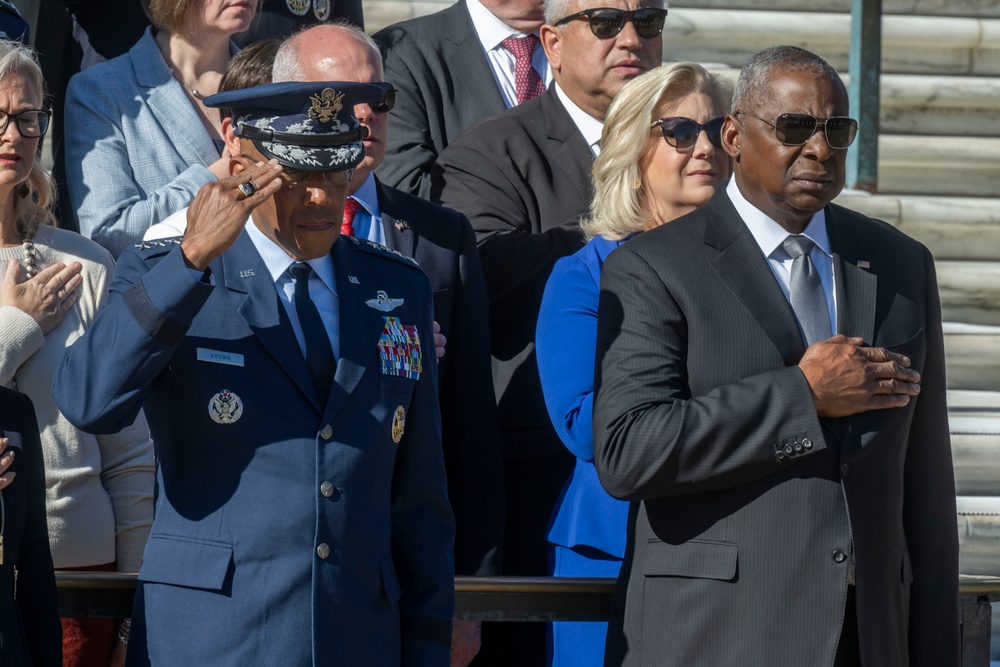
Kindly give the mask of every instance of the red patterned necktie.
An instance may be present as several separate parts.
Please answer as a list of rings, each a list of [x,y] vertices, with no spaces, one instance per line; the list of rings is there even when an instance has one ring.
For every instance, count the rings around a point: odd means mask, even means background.
[[[515,56],[515,92],[517,100],[517,104],[521,104],[545,92],[545,86],[540,76],[532,65],[532,60],[535,49],[539,44],[539,37],[530,34],[523,37],[508,37],[501,42],[501,46]]]
[[[354,236],[353,223],[355,216],[362,206],[356,199],[350,197],[346,199],[340,234],[346,236]]]

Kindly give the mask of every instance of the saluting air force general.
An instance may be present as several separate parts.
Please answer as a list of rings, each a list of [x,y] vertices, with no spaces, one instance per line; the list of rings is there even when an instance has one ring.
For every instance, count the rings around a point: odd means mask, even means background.
[[[139,577],[129,650],[131,665],[448,665],[454,600],[452,551],[454,524],[446,493],[437,397],[430,282],[413,261],[368,241],[338,236],[351,170],[363,157],[363,131],[352,114],[354,105],[374,102],[385,93],[380,85],[321,82],[273,84],[210,96],[206,105],[233,109],[233,122],[226,132],[231,177],[203,187],[190,206],[185,238],[146,243],[121,255],[108,302],[89,331],[69,352],[53,384],[57,402],[72,423],[86,430],[111,433],[130,423],[144,406],[158,456],[155,520]]]

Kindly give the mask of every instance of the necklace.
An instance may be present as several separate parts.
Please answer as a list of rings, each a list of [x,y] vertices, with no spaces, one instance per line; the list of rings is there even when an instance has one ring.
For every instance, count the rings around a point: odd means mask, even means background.
[[[24,262],[25,271],[28,279],[32,278],[38,273],[37,256],[37,251],[29,235],[22,225],[18,222],[17,229],[18,233],[21,237],[22,241],[22,246],[25,255]]]
[[[198,90],[190,87],[184,81],[181,77],[179,77],[173,68],[170,68],[170,73],[182,86],[189,94],[197,100],[201,100],[206,96]]]

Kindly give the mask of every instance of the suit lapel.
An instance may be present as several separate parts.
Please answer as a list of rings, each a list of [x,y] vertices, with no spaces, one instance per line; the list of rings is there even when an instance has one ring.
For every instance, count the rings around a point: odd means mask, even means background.
[[[553,147],[547,152],[575,187],[581,198],[588,201],[593,197],[590,174],[594,156],[569,114],[559,100],[553,83],[543,96],[540,103],[543,116],[546,122],[546,134]]]
[[[223,277],[226,289],[247,294],[246,299],[238,306],[237,311],[271,357],[291,378],[318,411],[322,408],[303,356],[285,309],[279,302],[275,285],[268,270],[247,233],[243,232],[229,250],[222,257]]]
[[[506,109],[506,105],[495,82],[494,76],[474,28],[464,0],[447,9],[442,32],[447,47],[443,55],[448,65],[448,72],[462,84],[454,87],[479,102],[482,109],[481,117],[491,116]]]
[[[129,52],[137,82],[141,86],[148,89],[148,108],[160,123],[183,159],[190,164],[208,165],[218,159],[219,152],[194,108],[187,98],[180,83],[174,81],[170,71],[164,62],[148,29],[147,33]]]
[[[806,349],[798,322],[758,245],[729,199],[723,187],[704,208],[707,220],[704,242],[720,251],[712,266],[743,305],[753,316],[787,366],[797,364]]]
[[[379,208],[387,246],[400,252],[409,257],[415,256],[415,247],[417,240],[417,236],[410,227],[408,222],[400,216],[404,210],[398,204],[390,191],[382,185],[376,176],[376,189]]]
[[[863,229],[851,224],[843,209],[830,204],[826,209],[827,230],[833,252],[837,295],[838,332],[851,337],[860,337],[869,345],[874,344],[874,325],[877,289],[877,275],[859,267],[857,263],[867,261],[871,258],[864,254]]]
[[[380,312],[368,306],[365,301],[376,296],[376,291],[382,282],[370,268],[373,263],[358,262],[360,251],[353,246],[366,241],[343,238],[334,243],[333,251],[338,297],[340,354],[329,401],[323,416],[327,422],[339,411],[355,388],[370,364],[377,361],[377,343],[385,324]]]

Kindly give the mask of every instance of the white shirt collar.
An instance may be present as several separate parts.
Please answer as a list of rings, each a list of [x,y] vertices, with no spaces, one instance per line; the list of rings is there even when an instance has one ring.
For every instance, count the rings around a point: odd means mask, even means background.
[[[765,256],[770,257],[776,250],[780,249],[789,232],[747,200],[739,189],[734,174],[727,185],[726,192],[737,211],[750,231]],[[825,210],[822,209],[813,215],[802,234],[809,237],[823,253],[832,258],[831,248],[825,220]]]
[[[595,156],[600,153],[600,141],[603,128],[603,122],[594,118],[574,103],[565,93],[557,83],[554,83],[556,94]]]
[[[374,172],[370,172],[365,180],[355,193],[349,196],[359,202],[372,218],[377,220],[381,219],[376,189]]]
[[[511,36],[522,36],[526,34],[517,31],[504,23],[493,14],[478,0],[466,0],[466,5],[475,31],[481,44],[487,52],[497,48],[504,39]]]
[[[275,283],[287,275],[288,268],[296,261],[282,248],[263,233],[254,222],[251,215],[246,224],[246,229],[250,237]],[[315,273],[330,290],[333,294],[337,294],[332,255],[329,253],[324,256],[306,261],[313,269]]]

